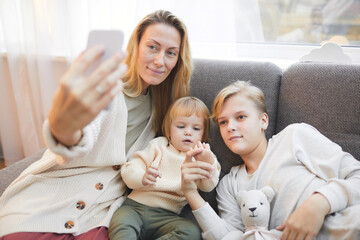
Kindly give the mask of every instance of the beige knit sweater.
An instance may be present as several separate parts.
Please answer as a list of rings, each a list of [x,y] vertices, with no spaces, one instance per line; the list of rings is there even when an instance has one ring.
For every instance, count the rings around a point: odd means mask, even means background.
[[[168,141],[165,137],[159,137],[149,142],[148,146],[144,150],[136,152],[126,164],[122,165],[121,172],[123,179],[127,186],[133,190],[128,197],[147,206],[163,208],[179,214],[187,202],[181,189],[181,167],[185,159],[186,153],[177,151]],[[214,154],[214,166],[216,166],[212,173],[212,177],[207,180],[201,180],[197,182],[198,188],[203,191],[208,192],[214,189],[218,183],[220,170],[220,166]],[[152,166],[157,167],[163,176],[157,179],[156,185],[151,186],[143,186],[142,179],[148,167]]]

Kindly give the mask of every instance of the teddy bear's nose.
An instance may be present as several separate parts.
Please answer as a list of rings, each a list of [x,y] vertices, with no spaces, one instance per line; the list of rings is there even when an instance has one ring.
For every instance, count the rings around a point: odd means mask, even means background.
[[[254,208],[249,208],[250,211],[253,212],[256,210],[256,207],[252,207]]]

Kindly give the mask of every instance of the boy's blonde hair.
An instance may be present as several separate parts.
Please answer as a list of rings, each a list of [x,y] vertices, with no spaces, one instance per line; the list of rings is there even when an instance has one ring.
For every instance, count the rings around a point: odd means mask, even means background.
[[[130,37],[127,48],[129,55],[125,61],[128,67],[128,71],[123,78],[125,91],[128,96],[135,97],[140,95],[143,90],[143,83],[137,68],[137,64],[139,52],[139,43],[145,31],[150,25],[160,23],[173,27],[180,33],[181,39],[179,54],[178,59],[176,64],[166,79],[158,85],[151,85],[149,88],[154,107],[153,109],[155,117],[153,124],[157,134],[161,134],[161,129],[162,121],[170,105],[177,99],[188,95],[190,78],[193,68],[192,60],[189,43],[187,30],[185,24],[177,17],[168,11],[162,10],[158,10],[145,16],[138,24]]]
[[[218,94],[215,99],[213,103],[212,112],[212,118],[214,122],[218,124],[218,118],[223,108],[225,101],[230,97],[236,94],[241,94],[253,101],[260,113],[267,113],[264,94],[261,89],[253,85],[249,82],[243,81],[237,81],[222,89]]]
[[[162,126],[163,133],[166,138],[170,141],[170,126],[172,122],[175,118],[179,116],[183,116],[188,117],[194,114],[199,117],[204,119],[204,130],[202,138],[202,142],[208,142],[208,136],[210,128],[210,113],[206,105],[199,99],[195,97],[184,97],[177,100],[170,106],[169,110],[165,116]]]

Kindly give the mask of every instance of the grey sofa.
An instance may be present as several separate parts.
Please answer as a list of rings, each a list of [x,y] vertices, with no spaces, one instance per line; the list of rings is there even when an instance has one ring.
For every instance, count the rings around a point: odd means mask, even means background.
[[[329,138],[340,145],[343,149],[351,154],[360,161],[360,65],[350,64],[321,63],[311,62],[299,62],[283,70],[274,64],[263,62],[242,62],[211,60],[196,60],[195,65],[195,71],[192,77],[191,86],[192,95],[202,99],[211,110],[212,102],[219,90],[237,80],[248,80],[262,89],[265,95],[270,124],[266,132],[267,139],[279,132],[291,123],[304,122],[312,125]],[[210,144],[222,167],[221,177],[229,171],[231,167],[241,163],[240,157],[232,153],[223,142],[216,124],[212,123],[210,136],[211,140]],[[215,191],[208,193],[201,193],[204,197],[216,211]],[[186,209],[186,214],[190,214],[190,210]]]
[[[340,145],[344,150],[352,154],[356,159],[360,160],[360,65],[344,64],[303,62],[295,64],[284,70],[280,69],[277,65],[266,62],[251,62],[196,59],[194,71],[191,82],[191,94],[203,100],[211,110],[212,102],[219,90],[237,80],[248,80],[262,89],[266,98],[270,124],[266,133],[267,139],[279,132],[289,124],[297,122],[305,122],[312,125],[329,138]],[[217,156],[222,168],[221,177],[228,173],[231,167],[241,163],[240,157],[234,154],[227,149],[220,136],[216,125],[212,123],[210,136],[212,149]],[[43,149],[36,154],[12,165],[0,171],[0,194],[23,169],[41,156]],[[208,193],[201,193],[205,199],[216,211],[215,191]],[[187,205],[181,214],[192,219],[191,209]]]

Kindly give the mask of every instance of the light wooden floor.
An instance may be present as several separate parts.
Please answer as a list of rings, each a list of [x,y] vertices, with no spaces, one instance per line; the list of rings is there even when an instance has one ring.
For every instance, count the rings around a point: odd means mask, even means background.
[[[4,168],[5,166],[4,159],[0,159],[0,169]]]

